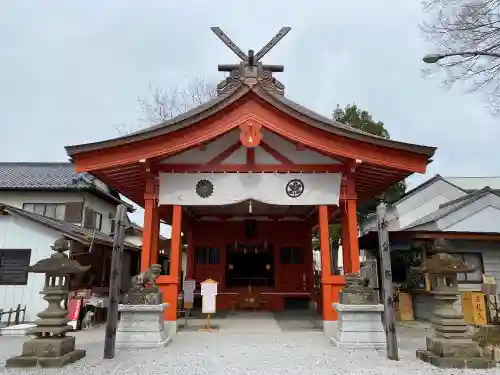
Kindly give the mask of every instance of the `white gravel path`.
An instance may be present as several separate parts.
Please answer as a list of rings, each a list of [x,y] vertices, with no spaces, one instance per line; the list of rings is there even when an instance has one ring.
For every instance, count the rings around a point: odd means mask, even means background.
[[[424,335],[422,331],[401,330],[400,361],[387,361],[384,351],[342,351],[331,346],[323,333],[311,331],[293,332],[261,332],[253,333],[240,331],[222,330],[217,333],[195,332],[180,332],[168,347],[144,351],[118,351],[114,360],[102,360],[104,331],[101,327],[90,330],[76,333],[78,348],[87,349],[87,356],[78,362],[61,369],[6,369],[2,367],[8,357],[19,354],[24,337],[0,337],[0,371],[7,375],[16,374],[49,374],[74,375],[97,374],[181,375],[216,374],[246,375],[261,374],[277,375],[286,374],[315,375],[332,374],[379,375],[403,374],[408,375],[459,374],[500,374],[500,369],[486,370],[441,370],[415,360],[415,348],[424,346]]]

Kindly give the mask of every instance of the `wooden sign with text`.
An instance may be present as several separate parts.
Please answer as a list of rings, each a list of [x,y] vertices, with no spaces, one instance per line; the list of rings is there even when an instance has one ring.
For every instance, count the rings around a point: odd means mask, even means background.
[[[202,313],[207,314],[207,319],[205,328],[201,331],[213,332],[218,330],[211,327],[211,315],[216,312],[216,303],[217,287],[218,283],[214,280],[208,279],[201,283],[202,307]]]

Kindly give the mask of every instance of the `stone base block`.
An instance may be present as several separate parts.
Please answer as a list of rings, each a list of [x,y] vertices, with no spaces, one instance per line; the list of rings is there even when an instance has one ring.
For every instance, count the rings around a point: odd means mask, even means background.
[[[122,313],[117,332],[116,341],[116,347],[120,349],[142,349],[153,348],[168,344],[174,336],[169,334],[170,326],[166,331],[164,322],[163,313],[168,304],[162,304],[158,305],[119,305],[118,310]]]
[[[22,357],[60,357],[75,350],[75,337],[69,336],[64,337],[44,337],[36,338],[23,342]]]
[[[367,341],[366,338],[360,337],[355,337],[352,341],[340,340],[335,337],[330,337],[329,339],[332,345],[341,349],[386,349],[386,341],[382,342],[379,340],[378,342],[374,341]]]
[[[61,367],[67,364],[75,362],[82,358],[86,356],[86,351],[77,349],[63,355],[55,357],[24,356],[23,355],[7,359],[5,367],[35,367],[38,365],[42,367]]]
[[[426,346],[428,351],[439,357],[454,358],[475,358],[481,356],[481,351],[478,343],[473,341],[470,339],[444,339],[444,338],[428,336],[426,339]]]
[[[448,358],[438,356],[426,350],[417,350],[416,354],[417,358],[423,361],[440,368],[460,368],[483,369],[487,369],[496,367],[496,363],[494,361],[479,357],[473,358],[448,357]]]
[[[383,305],[345,305],[337,303],[333,304],[339,315],[339,319],[337,323],[337,327],[334,333],[330,338],[331,343],[340,348],[361,349],[380,349],[386,347],[386,335],[381,318],[381,314],[383,310]]]

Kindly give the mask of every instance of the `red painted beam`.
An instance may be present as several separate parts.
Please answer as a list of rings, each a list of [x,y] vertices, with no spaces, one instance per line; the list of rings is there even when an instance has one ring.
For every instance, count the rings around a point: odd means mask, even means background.
[[[261,172],[268,173],[272,173],[276,172],[280,173],[305,172],[328,173],[341,173],[346,169],[342,164],[326,165],[321,165],[297,164],[293,166],[285,166],[281,164],[255,165],[254,166],[246,164],[222,164],[215,166],[208,165],[182,164],[157,164],[155,167],[155,171],[161,173],[168,173],[175,172],[179,173],[190,172],[221,173],[226,172],[230,173],[245,172],[253,172],[257,173]]]

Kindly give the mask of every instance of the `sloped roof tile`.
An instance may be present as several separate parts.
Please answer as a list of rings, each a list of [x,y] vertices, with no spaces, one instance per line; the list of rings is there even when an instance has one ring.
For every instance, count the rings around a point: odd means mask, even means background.
[[[404,228],[402,230],[412,229],[422,225],[434,222],[453,213],[490,193],[493,193],[489,187],[486,187],[478,191],[445,203],[441,205],[438,210],[427,215],[415,221]]]

